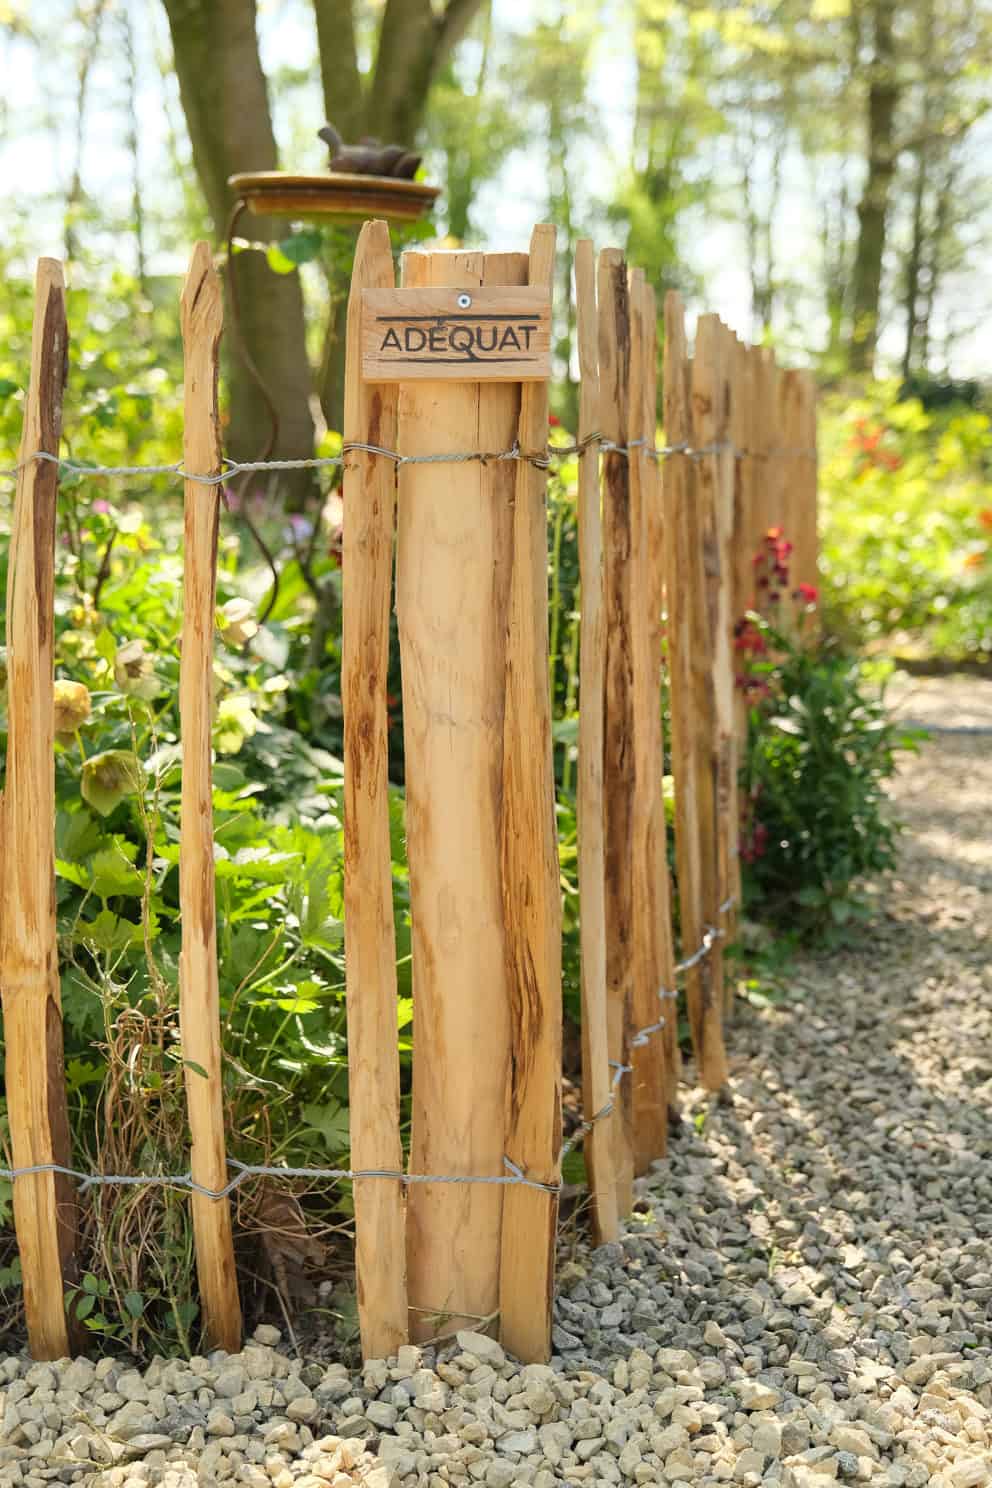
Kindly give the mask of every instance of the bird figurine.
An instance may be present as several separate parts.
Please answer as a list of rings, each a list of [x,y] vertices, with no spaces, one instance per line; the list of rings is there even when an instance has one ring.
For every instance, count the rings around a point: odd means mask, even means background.
[[[331,153],[330,170],[337,172],[412,180],[421,162],[421,156],[397,144],[383,146],[379,140],[366,135],[355,145],[345,144],[340,133],[330,122],[318,130],[318,136],[328,144]]]

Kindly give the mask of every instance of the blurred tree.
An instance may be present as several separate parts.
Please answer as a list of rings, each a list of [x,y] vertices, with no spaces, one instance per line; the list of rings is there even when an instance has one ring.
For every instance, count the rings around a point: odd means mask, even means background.
[[[278,157],[266,80],[260,61],[256,24],[256,0],[164,0],[196,172],[218,237],[225,234],[234,199],[226,181],[235,172],[277,169]],[[449,0],[439,13],[429,0],[387,0],[373,26],[374,64],[367,74],[361,70],[358,25],[372,21],[359,0],[313,0],[326,113],[348,139],[367,133],[412,144],[422,124],[429,88],[483,0]],[[278,421],[277,456],[298,457],[312,452],[314,427],[309,401],[312,380],[306,352],[302,294],[298,274],[273,274],[263,250],[248,248],[238,254],[236,266],[242,337],[258,377],[248,375],[239,360],[231,363],[231,420],[228,443],[235,457],[256,454],[271,411]],[[341,297],[332,303],[332,327],[321,380],[321,396],[328,421],[340,426]],[[264,244],[284,236],[285,227],[270,219],[253,218],[253,237]]]

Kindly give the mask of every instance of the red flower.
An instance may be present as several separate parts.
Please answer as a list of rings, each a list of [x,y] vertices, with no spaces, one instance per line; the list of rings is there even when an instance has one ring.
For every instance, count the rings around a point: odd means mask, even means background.
[[[984,508],[977,513],[979,524],[987,530],[992,530],[992,508]]]
[[[550,427],[560,427],[561,421],[557,415],[550,413],[548,417],[548,422]]]
[[[807,605],[815,605],[818,600],[818,590],[816,586],[803,582],[798,585],[796,592],[797,597],[801,598]]]

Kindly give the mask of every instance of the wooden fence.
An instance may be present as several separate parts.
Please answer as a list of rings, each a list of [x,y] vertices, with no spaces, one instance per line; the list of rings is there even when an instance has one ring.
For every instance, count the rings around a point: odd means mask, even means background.
[[[546,379],[475,382],[448,368],[390,384],[363,377],[364,308],[395,285],[388,228],[369,222],[359,240],[349,305],[344,450],[343,648],[346,966],[357,1292],[365,1356],[462,1326],[496,1330],[506,1347],[528,1361],[549,1356],[561,1150],[561,930],[548,676]],[[596,1238],[611,1239],[632,1207],[633,1179],[664,1153],[681,1067],[675,1020],[678,952],[698,1079],[715,1091],[727,1076],[724,1030],[728,982],[722,952],[739,908],[737,760],[746,720],[734,682],[733,625],[754,600],[754,557],[775,525],[792,538],[794,581],[813,582],[817,568],[815,390],[810,374],[779,371],[771,352],[743,346],[715,316],[701,317],[690,362],[679,296],[664,301],[663,446],[658,443],[659,317],[653,290],[618,251],[580,243],[575,258],[580,405],[577,436],[581,614],[578,807],[586,1166]],[[62,1297],[77,1275],[77,1203],[66,1107],[54,905],[53,668],[54,542],[66,333],[61,267],[46,259],[39,265],[32,361],[16,490],[7,597],[9,736],[0,879],[0,955],[15,1216],[30,1344],[36,1358],[59,1357],[78,1347]],[[192,1216],[207,1342],[233,1351],[241,1339],[225,1144],[213,870],[210,707],[221,454],[216,397],[222,299],[208,249],[198,244],[181,298],[185,359],[185,566],[180,700],[182,745],[180,1030],[186,1067]],[[404,1170],[388,805],[387,686],[390,605],[394,584],[402,664],[407,826],[415,997],[411,1144]],[[490,290],[547,308],[554,271],[554,230],[536,227],[528,254],[406,253],[402,291],[456,293],[459,306]],[[670,714],[680,943],[675,946],[663,795],[662,696]]]

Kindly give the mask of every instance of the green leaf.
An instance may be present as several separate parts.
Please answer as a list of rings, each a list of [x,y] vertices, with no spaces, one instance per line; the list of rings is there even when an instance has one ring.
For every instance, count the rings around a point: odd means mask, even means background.
[[[140,1292],[134,1291],[130,1291],[125,1294],[123,1301],[125,1309],[132,1318],[136,1319],[141,1317],[144,1311],[144,1297]]]
[[[350,1138],[349,1121],[349,1110],[333,1100],[324,1105],[313,1104],[304,1106],[302,1114],[307,1126],[321,1135],[328,1153],[333,1155],[346,1149]]]
[[[79,1297],[76,1307],[76,1317],[80,1320],[85,1320],[95,1308],[97,1297],[91,1293],[87,1293]]]
[[[114,896],[142,897],[144,890],[144,875],[134,866],[133,859],[137,852],[136,845],[116,834],[108,846],[93,855],[89,862],[92,891],[104,900]]]

